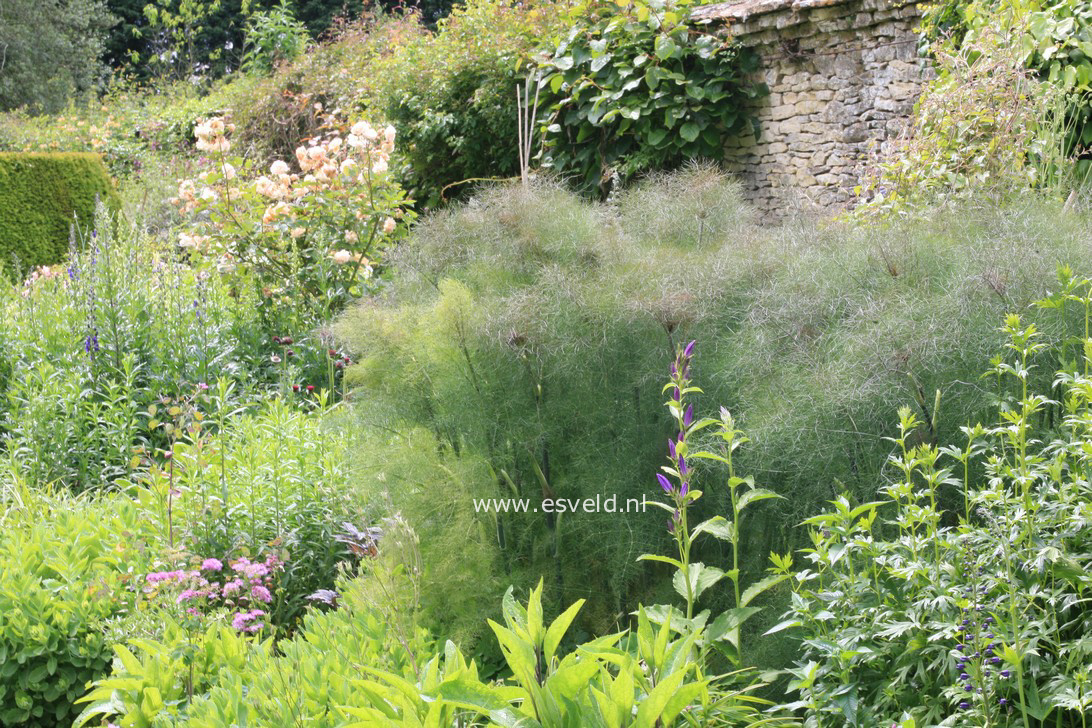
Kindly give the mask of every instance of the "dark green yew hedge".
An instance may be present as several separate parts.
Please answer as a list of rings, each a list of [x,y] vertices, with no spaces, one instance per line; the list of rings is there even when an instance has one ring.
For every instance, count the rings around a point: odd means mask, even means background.
[[[58,263],[64,259],[68,250],[71,225],[75,222],[83,228],[91,225],[97,197],[116,208],[118,201],[112,180],[98,155],[87,153],[0,153],[0,266],[7,270],[27,271],[36,266]]]

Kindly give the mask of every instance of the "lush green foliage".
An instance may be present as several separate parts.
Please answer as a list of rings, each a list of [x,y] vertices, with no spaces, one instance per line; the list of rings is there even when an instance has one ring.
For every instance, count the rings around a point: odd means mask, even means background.
[[[891,478],[879,500],[856,505],[841,495],[830,512],[807,519],[813,548],[804,551],[810,567],[794,574],[792,611],[779,627],[802,627],[804,652],[792,682],[810,719],[861,725],[913,719],[917,725],[946,725],[957,719],[964,725],[1081,726],[1092,703],[1088,690],[1086,634],[1090,625],[1082,600],[1087,580],[1087,457],[1091,384],[1087,378],[1090,341],[1077,336],[1052,347],[1036,328],[1011,315],[1002,330],[1010,341],[985,375],[999,402],[996,421],[963,428],[965,441],[941,447],[928,433],[929,425],[904,408],[890,461]],[[1060,290],[1042,303],[1065,317],[1067,309],[1087,319],[1091,283],[1062,270]],[[1042,366],[1056,363],[1063,367],[1051,381]],[[787,576],[787,563],[777,570]]]
[[[122,616],[136,599],[126,584],[140,575],[149,559],[145,549],[151,538],[137,507],[126,499],[111,497],[100,500],[54,498],[41,492],[41,484],[15,478],[6,467],[0,498],[4,515],[0,532],[0,679],[0,720],[3,724],[45,728],[70,723],[79,710],[73,704],[82,695],[87,682],[108,669],[112,648],[107,632],[108,623]]]
[[[487,725],[522,725],[555,728],[576,725],[603,728],[670,726],[785,725],[758,712],[767,703],[748,694],[751,687],[733,688],[738,676],[714,676],[706,672],[704,659],[693,649],[703,630],[681,629],[665,623],[658,627],[639,610],[636,632],[609,635],[569,649],[561,646],[583,602],[574,603],[551,623],[544,619],[541,584],[531,592],[526,606],[516,603],[510,588],[503,600],[504,625],[490,621],[512,677],[503,683],[482,683],[476,664],[467,661],[451,641],[446,643],[442,654],[430,656],[431,640],[413,624],[415,603],[392,600],[390,589],[413,592],[412,546],[407,550],[396,532],[384,535],[371,577],[342,582],[342,605],[332,613],[310,612],[299,634],[280,645],[282,653],[274,656],[267,643],[255,647],[244,661],[230,658],[206,695],[193,700],[185,717],[185,725],[216,726],[241,723],[260,726],[282,725],[286,715],[295,723],[318,726],[360,726]],[[150,686],[149,674],[130,657],[109,684]],[[385,610],[368,599],[365,586],[383,580]],[[217,651],[239,643],[233,635],[222,635]],[[145,709],[129,700],[127,718]],[[393,548],[386,544],[388,536],[397,540]]]
[[[362,17],[295,58],[316,18],[334,13],[333,2],[155,1],[149,11],[116,0],[139,17],[120,29],[144,57],[133,69],[179,79],[147,90],[118,81],[101,101],[54,116],[0,115],[3,149],[100,151],[121,185],[122,219],[102,208],[77,231],[64,265],[40,267],[0,294],[0,723],[20,725],[652,728],[677,726],[1077,725],[1087,711],[1087,472],[1092,252],[1084,203],[1020,199],[1029,187],[1069,191],[1064,135],[1081,105],[1083,21],[1056,7],[951,6],[960,37],[932,46],[942,73],[919,105],[916,129],[877,178],[883,221],[760,221],[719,171],[695,164],[629,188],[612,184],[719,151],[720,137],[744,127],[752,58],[687,23],[690,2],[470,2],[433,30],[414,13]],[[533,137],[555,174],[470,191],[468,179],[515,176],[516,87],[540,92]],[[415,226],[413,209],[463,194],[465,200]],[[596,203],[561,187],[564,178],[611,195]],[[251,73],[211,80],[249,54]],[[1063,53],[1053,85],[1044,62]],[[919,204],[957,197],[950,211]]]
[[[1081,3],[1060,2],[1043,6],[990,0],[967,2],[962,0],[931,5],[923,19],[923,41],[934,58],[938,73],[919,100],[913,120],[904,137],[880,163],[878,174],[860,190],[871,203],[863,208],[867,213],[935,203],[938,199],[975,196],[1008,197],[1038,190],[1057,197],[1065,195],[1089,173],[1086,150],[1092,141],[1091,107],[1092,69],[1088,7]]]
[[[1092,162],[1086,152],[1092,145],[1092,16],[1092,5],[1082,0],[1038,3],[1025,6],[999,0],[949,0],[930,6],[923,19],[923,39],[946,42],[957,48],[973,49],[985,35],[1001,28],[1006,38],[1005,43],[1013,48],[1023,66],[1036,72],[1039,78],[1066,96],[1064,151],[1067,155],[1080,155],[1077,173],[1082,178],[1088,174]]]
[[[104,0],[8,0],[0,9],[0,111],[26,106],[37,112],[55,112],[63,108],[72,97],[90,92],[105,70],[101,62],[106,34],[110,19]]]
[[[724,138],[740,134],[755,122],[747,114],[748,102],[766,91],[747,77],[758,69],[758,57],[715,34],[694,28],[689,19],[689,1],[654,0],[632,3],[585,3],[570,11],[571,25],[545,65],[541,84],[552,94],[546,98],[549,115],[544,129],[543,166],[573,179],[582,190],[604,192],[616,181],[649,171],[669,169],[695,158],[721,159]]]
[[[737,466],[788,500],[758,504],[749,515],[758,525],[741,576],[754,580],[763,567],[755,556],[795,545],[796,537],[776,524],[807,518],[844,488],[863,501],[873,500],[883,473],[891,414],[909,400],[932,412],[932,392],[944,390],[938,436],[949,437],[967,416],[985,417],[991,400],[977,383],[981,364],[997,346],[996,321],[1009,309],[1040,319],[1027,305],[1051,287],[1058,259],[1088,265],[1080,214],[1058,216],[1056,208],[962,209],[958,226],[943,216],[880,229],[798,224],[771,231],[752,222],[733,185],[709,170],[694,169],[622,194],[616,206],[586,204],[555,188],[503,189],[421,224],[396,258],[385,296],[349,312],[336,327],[361,360],[346,377],[367,394],[355,406],[368,445],[353,455],[370,476],[362,485],[369,501],[401,511],[421,532],[427,563],[438,564],[425,592],[448,594],[437,630],[449,635],[453,620],[469,631],[479,621],[483,592],[498,595],[506,580],[529,585],[547,573],[547,599],[556,604],[587,597],[580,625],[601,635],[639,601],[656,601],[666,585],[665,572],[633,561],[640,553],[663,552],[665,534],[653,514],[566,513],[552,519],[541,513],[478,513],[473,499],[515,496],[537,506],[544,497],[641,499],[662,457],[669,429],[660,412],[660,386],[648,373],[665,369],[679,340],[694,337],[706,346],[694,373],[706,392],[694,401],[729,404],[753,442],[739,454]],[[732,511],[727,488],[698,484],[706,496],[696,507],[695,519]],[[721,558],[719,547],[699,546],[694,559]],[[728,606],[730,595],[717,590],[713,606]],[[485,565],[493,568],[479,580],[465,577]]]
[[[256,12],[249,18],[246,36],[246,49],[243,61],[243,69],[249,72],[263,74],[269,73],[280,63],[294,60],[302,54],[309,40],[306,28],[295,16],[286,0],[282,0],[281,4],[265,12]]]
[[[340,578],[336,592],[327,591],[326,602],[339,605],[334,611],[310,610],[294,637],[281,641],[274,652],[272,642],[251,643],[239,659],[225,659],[201,668],[192,692],[165,710],[171,714],[185,716],[184,725],[219,726],[244,721],[257,726],[281,726],[287,718],[293,724],[329,726],[350,724],[354,711],[380,702],[369,679],[379,672],[389,679],[414,680],[416,675],[435,668],[435,661],[426,666],[433,641],[415,624],[414,541],[412,532],[396,520],[382,524],[383,552],[368,564],[368,579]],[[164,682],[155,669],[138,668],[128,660],[115,663],[114,675],[102,682],[97,703],[105,708],[115,687],[136,690],[133,698],[115,704],[105,715],[118,715],[124,722],[164,711],[163,706],[150,711],[135,697],[161,685],[177,690],[178,673]],[[212,625],[198,637],[203,655],[238,654],[239,638]],[[176,632],[174,641],[152,645],[134,641],[136,656],[143,665],[167,665],[174,651],[187,637]]]
[[[447,187],[481,178],[512,177],[518,172],[515,90],[533,70],[530,56],[559,29],[559,7],[551,1],[513,4],[471,0],[440,22],[436,34],[413,36],[388,57],[377,62],[372,71],[376,75],[374,104],[396,127],[405,146],[403,158],[407,168],[403,172],[407,189],[419,202],[431,207],[464,191],[467,187]]]
[[[98,157],[92,154],[80,153],[0,153],[0,259],[4,268],[25,274],[35,267],[59,263],[67,256],[73,240],[72,231],[73,225],[83,235],[92,227],[96,201],[100,200],[117,209],[117,197],[112,180]]]
[[[170,460],[156,460],[151,466],[118,485],[143,506],[146,518],[161,542],[182,547],[190,553],[227,562],[240,556],[263,558],[272,552],[283,562],[277,575],[275,597],[266,608],[274,625],[292,628],[308,606],[307,597],[332,584],[339,563],[351,560],[352,552],[345,542],[345,523],[361,529],[364,515],[353,500],[343,449],[332,434],[324,431],[321,420],[289,404],[275,401],[257,415],[241,415],[226,381],[222,379],[208,397],[194,404],[194,416],[185,434],[172,442]]]

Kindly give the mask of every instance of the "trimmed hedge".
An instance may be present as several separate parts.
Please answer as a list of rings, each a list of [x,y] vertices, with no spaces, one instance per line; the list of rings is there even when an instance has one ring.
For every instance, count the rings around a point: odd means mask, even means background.
[[[98,155],[90,153],[0,153],[0,267],[9,268],[16,266],[25,272],[36,266],[54,264],[63,260],[68,252],[70,226],[75,218],[82,227],[91,225],[94,214],[96,197],[100,197],[114,208],[119,204],[110,175]]]

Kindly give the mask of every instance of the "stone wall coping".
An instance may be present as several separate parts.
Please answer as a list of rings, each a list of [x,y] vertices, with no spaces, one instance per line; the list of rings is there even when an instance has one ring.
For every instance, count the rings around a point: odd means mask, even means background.
[[[699,23],[715,23],[731,25],[742,24],[751,18],[781,11],[788,11],[796,17],[794,22],[801,23],[806,22],[808,13],[806,11],[858,2],[860,0],[732,0],[702,6],[693,10],[691,15],[692,21]],[[925,0],[873,0],[872,6],[896,8],[920,4]],[[740,28],[744,33],[746,29]]]

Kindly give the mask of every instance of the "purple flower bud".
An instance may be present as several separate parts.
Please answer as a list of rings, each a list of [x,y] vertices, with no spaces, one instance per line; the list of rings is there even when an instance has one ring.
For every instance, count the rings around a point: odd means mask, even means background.
[[[669,480],[662,474],[658,473],[656,477],[657,477],[659,483],[665,492],[666,493],[671,493],[673,489],[671,484]]]
[[[677,458],[676,452],[676,444],[674,438],[669,438],[668,444],[670,457],[673,461]]]
[[[676,402],[681,400],[681,393],[680,389],[676,387],[673,391],[673,398]]]
[[[692,424],[693,416],[693,405],[689,405],[684,415],[683,422],[684,427],[688,427]]]
[[[678,468],[680,475],[684,478],[687,476],[688,468],[684,457],[678,457]]]
[[[696,340],[692,340],[685,348],[683,352],[683,356],[688,359],[692,357],[696,343]]]
[[[681,486],[680,491],[680,495],[685,496],[688,494],[689,488],[688,482],[684,481]]]

